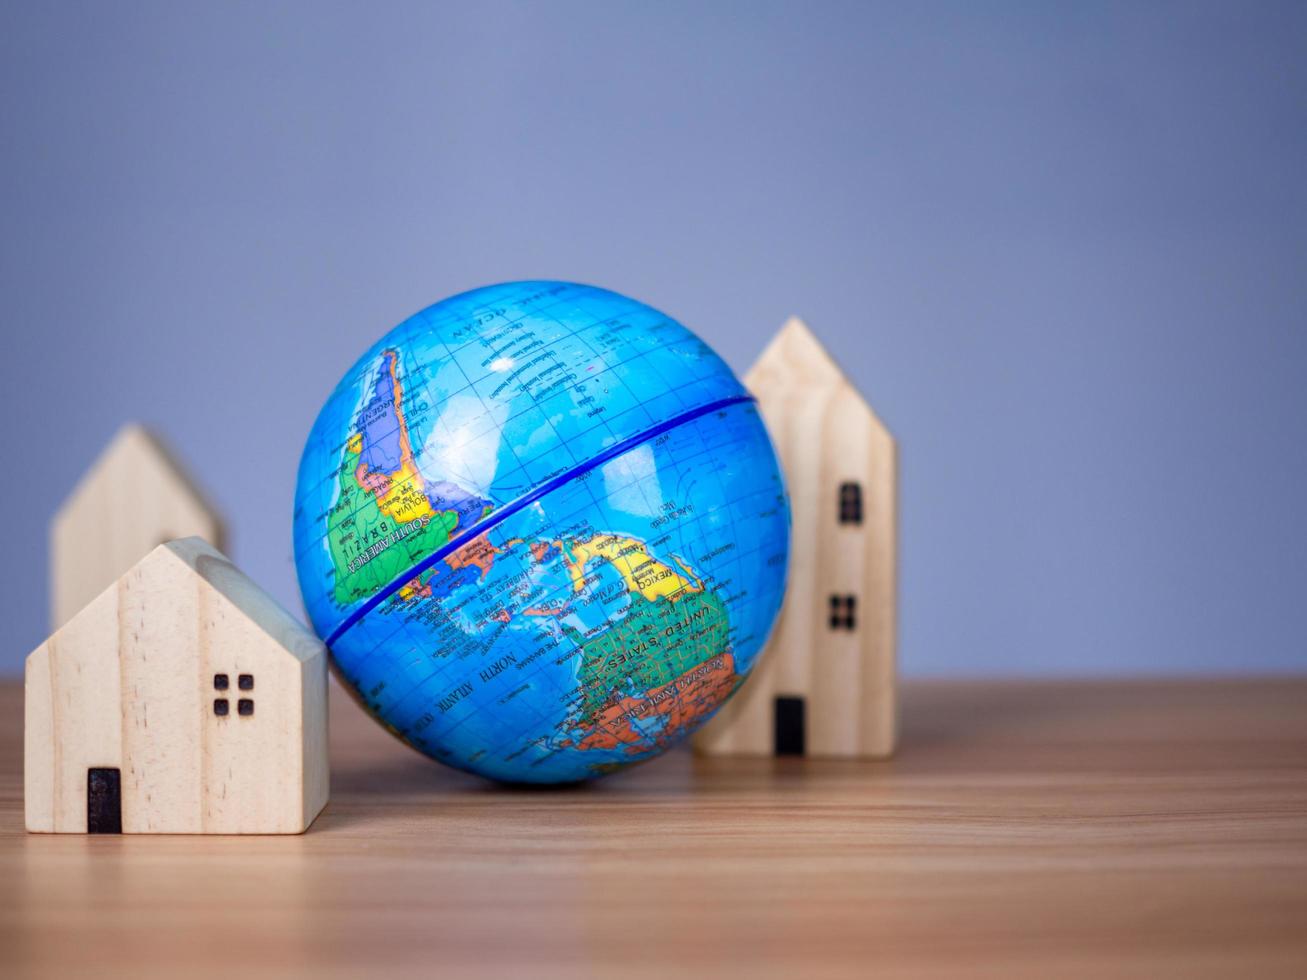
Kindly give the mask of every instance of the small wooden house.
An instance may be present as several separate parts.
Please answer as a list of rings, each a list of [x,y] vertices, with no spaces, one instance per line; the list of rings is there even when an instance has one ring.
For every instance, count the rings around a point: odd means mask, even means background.
[[[134,423],[119,430],[56,513],[51,529],[51,629],[61,626],[157,545],[175,539],[198,535],[217,548],[223,548],[222,522],[157,438]]]
[[[791,317],[744,378],[757,400],[782,463],[791,503],[792,523],[789,580],[783,610],[760,662],[743,688],[695,738],[696,749],[705,754],[780,754],[849,757],[883,757],[893,752],[897,727],[896,686],[896,447],[893,437],[804,323]]]
[[[25,804],[27,829],[34,832],[271,834],[304,832],[325,804],[328,796],[326,653],[324,645],[214,548],[194,537],[157,546],[27,657],[25,711]]]

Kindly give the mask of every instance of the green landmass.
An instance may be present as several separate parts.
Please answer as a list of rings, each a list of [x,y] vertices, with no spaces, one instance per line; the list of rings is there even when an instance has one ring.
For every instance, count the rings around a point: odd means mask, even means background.
[[[578,632],[568,630],[582,650],[581,680],[583,701],[580,720],[583,725],[593,721],[608,703],[629,693],[652,691],[672,681],[728,648],[729,619],[724,605],[710,588],[684,592],[674,599],[662,598],[651,601],[633,592],[628,614],[611,628],[585,641]]]
[[[334,599],[341,607],[368,597],[401,575],[417,561],[445,544],[457,523],[457,512],[436,510],[428,523],[376,552],[370,559],[351,570],[352,562],[402,528],[395,520],[383,514],[373,493],[359,484],[355,474],[361,453],[346,450],[339,474],[340,497],[329,519],[328,537],[334,570]]]

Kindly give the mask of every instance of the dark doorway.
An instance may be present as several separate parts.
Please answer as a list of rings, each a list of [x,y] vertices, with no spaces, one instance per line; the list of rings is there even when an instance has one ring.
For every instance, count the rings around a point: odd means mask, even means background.
[[[89,768],[88,773],[87,818],[87,832],[91,834],[122,833],[121,816],[120,771],[116,768]]]
[[[774,754],[778,756],[803,756],[805,752],[805,702],[802,697],[780,696],[775,699],[774,718]]]

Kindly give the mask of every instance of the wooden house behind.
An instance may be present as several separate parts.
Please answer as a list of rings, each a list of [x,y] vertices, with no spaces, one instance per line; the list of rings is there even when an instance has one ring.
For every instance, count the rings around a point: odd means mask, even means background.
[[[199,536],[220,550],[223,546],[222,522],[160,442],[143,427],[133,424],[122,427],[58,510],[52,524],[50,560],[52,630],[61,626],[157,545],[178,538]]]
[[[781,615],[753,676],[695,739],[696,750],[706,754],[786,754],[847,757],[883,757],[893,752],[897,727],[896,678],[896,621],[897,469],[895,440],[802,320],[790,318],[746,376],[745,383],[756,397],[782,464],[791,504],[792,524],[789,581]]]

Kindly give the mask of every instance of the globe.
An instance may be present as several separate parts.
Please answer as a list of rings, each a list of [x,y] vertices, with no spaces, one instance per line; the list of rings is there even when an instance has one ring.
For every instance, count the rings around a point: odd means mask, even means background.
[[[498,284],[445,299],[399,324],[361,357],[331,393],[312,428],[300,463],[294,514],[294,549],[301,594],[313,626],[329,647],[337,674],[367,710],[405,743],[448,765],[503,781],[538,783],[584,781],[654,757],[698,728],[736,691],[753,669],[781,604],[788,553],[789,514],[779,466],[754,402],[723,361],[693,333],[659,311],[608,290],[562,282],[535,281]]]

